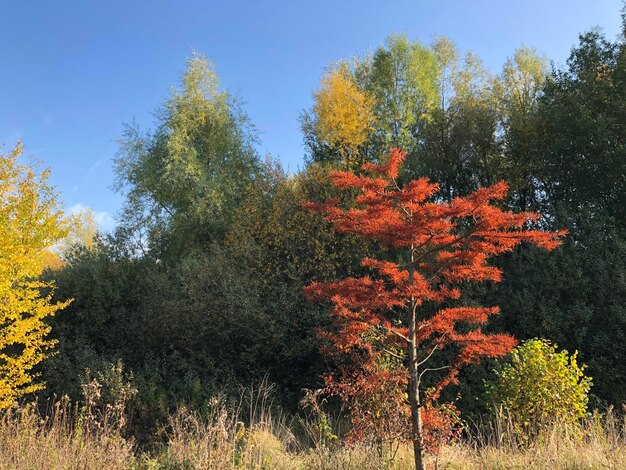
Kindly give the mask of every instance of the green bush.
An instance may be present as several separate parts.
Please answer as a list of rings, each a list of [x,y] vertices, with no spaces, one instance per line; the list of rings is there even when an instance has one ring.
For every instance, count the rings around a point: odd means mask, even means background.
[[[536,432],[546,425],[557,423],[572,423],[586,415],[589,390],[593,380],[583,374],[584,367],[577,364],[577,351],[570,356],[566,350],[557,353],[557,346],[544,339],[533,339],[525,342],[513,350],[510,356],[510,361],[502,365],[495,371],[496,379],[486,385],[489,404],[503,410],[510,419],[516,430],[527,433]]]

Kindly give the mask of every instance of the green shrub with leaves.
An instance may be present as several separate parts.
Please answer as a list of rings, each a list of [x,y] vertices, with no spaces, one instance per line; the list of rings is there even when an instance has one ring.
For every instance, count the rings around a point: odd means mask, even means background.
[[[589,390],[592,384],[592,379],[584,375],[585,366],[577,364],[577,351],[570,356],[566,350],[557,353],[557,345],[543,339],[530,339],[513,350],[510,355],[510,360],[495,370],[496,379],[487,384],[487,394],[490,406],[495,405],[496,409],[502,409],[511,420],[516,430],[529,434],[535,433],[547,425],[557,423],[572,423],[586,415]]]

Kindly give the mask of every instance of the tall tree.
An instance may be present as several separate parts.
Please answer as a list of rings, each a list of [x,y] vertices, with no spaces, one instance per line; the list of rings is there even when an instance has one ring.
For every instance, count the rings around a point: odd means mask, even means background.
[[[501,87],[493,76],[484,69],[479,58],[471,52],[461,59],[454,44],[446,38],[439,38],[429,46],[408,40],[406,36],[390,36],[385,45],[380,47],[371,55],[340,63],[340,69],[346,82],[350,84],[353,96],[360,96],[370,104],[372,121],[361,120],[361,127],[351,124],[358,115],[353,112],[325,112],[331,108],[322,104],[329,93],[317,93],[312,111],[303,114],[302,127],[311,162],[328,163],[341,166],[342,157],[329,142],[329,135],[345,135],[345,129],[358,130],[358,149],[360,161],[376,162],[391,147],[399,147],[408,152],[405,174],[410,178],[425,176],[440,182],[443,196],[449,200],[484,185],[493,184],[503,174],[500,101]],[[328,89],[328,76],[322,80],[322,90]]]
[[[356,159],[361,155],[360,148],[367,142],[369,135],[373,129],[374,116],[372,111],[373,99],[364,92],[358,89],[351,74],[347,64],[341,64],[326,74],[322,81],[320,90],[314,94],[314,101],[313,114],[315,122],[309,124],[315,127],[314,131],[319,138],[319,145],[327,146],[338,153],[343,166],[347,168],[353,167],[359,163]]]
[[[543,88],[547,75],[547,64],[545,59],[532,49],[520,48],[506,62],[501,73],[495,81],[495,87],[501,132],[500,136],[501,144],[502,160],[497,170],[497,176],[510,183],[512,204],[520,210],[535,209],[539,207],[540,190],[538,182],[538,169],[541,159],[535,150],[535,144],[540,133],[537,117],[538,104],[543,92]]]
[[[531,248],[506,258],[508,276],[495,292],[506,313],[499,320],[521,340],[544,335],[569,350],[578,350],[594,381],[593,393],[600,402],[620,406],[626,399],[626,372],[622,366],[626,359],[626,309],[622,300],[625,296],[626,244],[626,185],[626,47],[623,37],[612,42],[596,30],[581,35],[565,66],[551,70],[530,112],[514,123],[517,128],[512,134],[517,151],[529,149],[520,165],[512,168],[513,184],[517,176],[527,172],[536,200],[527,199],[548,216],[544,219],[551,228],[568,228],[570,233],[561,250],[549,255],[544,263],[538,264],[541,254]]]
[[[426,119],[421,120],[416,135],[416,153],[408,162],[408,172],[412,177],[427,176],[441,184],[441,195],[449,201],[455,196],[467,194],[476,188],[492,184],[496,181],[496,169],[499,163],[499,146],[496,136],[498,117],[493,86],[493,77],[483,68],[479,58],[469,52],[462,61],[453,44],[445,39],[440,39],[432,46],[441,71],[438,77],[439,100]]]
[[[366,136],[367,140],[359,139],[360,159],[364,161],[376,161],[389,147],[398,146],[412,152],[417,144],[416,133],[420,123],[436,105],[439,99],[438,82],[440,71],[436,56],[432,49],[417,42],[413,42],[403,35],[392,35],[387,38],[386,44],[380,47],[371,55],[341,63],[340,69],[350,84],[351,92],[343,96],[357,97],[368,106],[357,107],[369,120],[359,122],[367,132],[359,131],[359,136]],[[302,116],[302,127],[311,162],[341,164],[340,155],[326,144],[328,131],[315,124],[325,119],[325,107],[321,105],[324,94],[316,94],[313,108]],[[355,113],[344,112],[333,115],[332,133],[338,133],[341,129],[353,127]],[[322,84],[322,90],[328,88],[325,77]]]
[[[541,132],[538,138],[537,149],[541,157],[540,176],[553,212],[561,208],[570,213],[589,210],[598,215],[606,214],[623,221],[626,214],[626,120],[626,101],[624,93],[626,89],[626,45],[622,42],[613,43],[607,40],[596,30],[581,36],[579,46],[573,49],[565,69],[554,70],[548,77],[538,111],[538,116]]]
[[[361,364],[376,364],[381,356],[390,355],[402,361],[394,373],[384,372],[389,379],[405,385],[408,398],[416,469],[423,469],[424,438],[422,410],[427,402],[436,400],[444,387],[457,381],[459,370],[464,365],[479,362],[481,357],[500,357],[515,346],[514,338],[505,334],[486,334],[475,326],[485,324],[490,316],[498,313],[498,307],[472,307],[455,304],[461,297],[460,285],[467,282],[501,281],[502,271],[489,263],[489,258],[512,249],[523,241],[548,249],[556,247],[563,232],[553,233],[529,229],[526,224],[538,219],[537,214],[526,212],[516,214],[499,209],[493,203],[506,197],[507,185],[502,182],[473,192],[465,197],[457,197],[448,202],[432,202],[440,187],[424,178],[412,181],[400,188],[397,181],[399,169],[406,156],[405,152],[393,149],[385,165],[365,164],[361,169],[372,176],[360,176],[350,172],[332,172],[331,177],[336,187],[358,191],[357,206],[350,209],[339,208],[337,200],[306,204],[310,209],[324,214],[339,233],[354,233],[376,241],[390,250],[396,260],[364,258],[362,265],[373,270],[377,276],[350,277],[337,282],[313,283],[305,289],[310,299],[332,303],[336,331],[327,334],[339,352],[358,352]],[[456,349],[455,359],[441,366],[432,366],[436,352],[449,347]],[[442,373],[434,388],[425,394],[423,388],[424,373]],[[364,367],[365,371],[373,377],[380,377],[377,367]]]
[[[258,168],[258,159],[253,146],[255,132],[236,99],[220,88],[218,78],[210,63],[201,55],[194,55],[188,62],[180,87],[157,113],[158,125],[153,134],[142,135],[137,126],[128,126],[120,143],[120,150],[116,160],[117,188],[128,193],[124,219],[126,227],[138,231],[148,227],[148,238],[152,243],[152,248],[159,246],[160,256],[164,252],[179,253],[211,240],[219,239],[225,231],[232,213],[241,199],[245,187],[253,181]]]
[[[34,368],[49,355],[54,342],[47,337],[51,329],[44,320],[68,305],[69,301],[53,303],[51,290],[55,287],[52,283],[38,280],[46,264],[48,251],[67,234],[66,223],[55,193],[47,182],[51,171],[47,170],[38,173],[34,167],[20,162],[22,147],[20,143],[7,155],[0,155],[0,409],[10,407],[22,396],[43,388],[43,384],[35,381],[38,376]]]
[[[386,150],[392,147],[400,147],[410,151],[416,143],[416,130],[421,119],[425,118],[438,101],[439,97],[437,80],[440,74],[440,67],[432,49],[417,42],[412,42],[405,36],[390,35],[387,39],[385,47],[379,47],[371,58],[365,60],[363,64],[356,68],[355,73],[363,84],[364,89],[370,93],[375,102],[374,111],[378,124],[375,129],[371,152],[373,158],[383,155]]]

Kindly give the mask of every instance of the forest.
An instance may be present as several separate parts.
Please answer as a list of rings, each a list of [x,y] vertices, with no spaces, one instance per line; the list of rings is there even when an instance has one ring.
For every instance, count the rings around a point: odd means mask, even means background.
[[[476,54],[461,55],[453,41],[439,37],[427,45],[396,34],[371,52],[329,64],[313,96],[313,106],[299,113],[307,164],[297,172],[287,172],[277,159],[259,156],[255,144],[260,136],[237,97],[222,89],[213,64],[200,54],[193,54],[166,102],[155,104],[153,128],[126,125],[114,161],[117,191],[126,200],[114,233],[99,233],[91,213],[67,216],[46,170],[29,162],[20,145],[2,148],[0,180],[0,469],[25,468],[622,468],[626,463],[626,42],[593,30],[580,35],[565,65],[559,67],[530,47],[513,51],[498,73],[488,71]]]

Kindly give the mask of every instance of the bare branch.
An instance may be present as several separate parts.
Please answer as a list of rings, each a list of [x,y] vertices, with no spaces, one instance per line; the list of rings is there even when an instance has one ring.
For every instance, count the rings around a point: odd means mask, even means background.
[[[430,359],[437,349],[439,349],[438,345],[435,345],[433,349],[431,351],[423,360],[418,363],[417,362],[417,367],[421,366],[422,365],[428,361]]]
[[[422,370],[418,377],[418,381],[421,381],[421,379],[424,373],[429,372],[442,370],[450,368],[450,367],[448,364],[447,366],[443,366],[435,368],[426,368]]]

